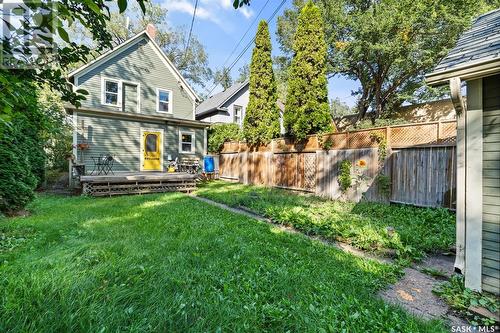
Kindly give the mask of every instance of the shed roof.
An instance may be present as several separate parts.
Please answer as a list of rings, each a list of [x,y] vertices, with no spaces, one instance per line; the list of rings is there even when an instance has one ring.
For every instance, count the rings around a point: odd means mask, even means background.
[[[224,103],[239,92],[239,91],[248,86],[249,82],[247,79],[243,82],[234,84],[225,90],[210,97],[197,106],[196,111],[196,116],[202,115],[208,113],[215,111],[223,107]]]
[[[426,76],[428,83],[435,85],[441,84],[453,77],[458,77],[465,79],[489,75],[491,70],[500,72],[500,9],[496,9],[480,16],[475,20],[470,29],[463,33],[459,39],[456,45],[441,62],[437,65],[433,71]]]

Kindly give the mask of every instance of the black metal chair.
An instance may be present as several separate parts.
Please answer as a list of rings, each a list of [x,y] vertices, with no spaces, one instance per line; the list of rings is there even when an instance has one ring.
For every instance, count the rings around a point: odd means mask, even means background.
[[[94,175],[94,172],[98,175],[102,174],[107,175],[110,171],[114,176],[114,173],[112,169],[114,164],[115,158],[111,155],[102,154],[98,156],[93,156],[91,157],[94,163],[94,167],[90,175]]]

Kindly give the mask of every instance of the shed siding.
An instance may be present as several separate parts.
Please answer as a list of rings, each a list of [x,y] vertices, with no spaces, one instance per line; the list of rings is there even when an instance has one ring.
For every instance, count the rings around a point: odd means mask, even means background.
[[[482,277],[482,289],[485,291],[499,294],[500,279],[500,75],[483,78],[483,212]]]
[[[114,155],[116,159],[114,164],[113,171],[130,171],[128,172],[140,171],[141,128],[154,129],[163,129],[164,133],[164,137],[163,141],[164,147],[163,166],[166,171],[168,154],[174,159],[177,157],[182,158],[191,158],[196,157],[201,159],[203,155],[204,144],[204,130],[201,128],[180,127],[160,122],[156,123],[152,122],[142,122],[120,119],[104,117],[99,117],[78,112],[77,119],[77,143],[88,143],[90,148],[84,152],[78,151],[78,162],[83,161],[86,166],[87,173],[91,173],[93,166],[92,156],[98,156],[101,154],[109,154]],[[195,132],[195,137],[196,143],[195,154],[179,154],[179,129]]]
[[[173,95],[173,102],[172,115],[163,113],[161,114],[177,118],[194,120],[193,114],[194,102],[187,92],[179,86],[178,81],[163,61],[160,56],[156,53],[152,44],[145,36],[142,39],[125,50],[79,77],[76,83],[78,87],[87,90],[89,93],[86,100],[82,102],[82,107],[103,109],[110,111],[120,111],[120,107],[101,105],[101,78],[103,77],[134,82],[140,84],[140,113],[158,115],[156,103],[157,88],[171,90]],[[128,99],[125,95],[124,99]]]

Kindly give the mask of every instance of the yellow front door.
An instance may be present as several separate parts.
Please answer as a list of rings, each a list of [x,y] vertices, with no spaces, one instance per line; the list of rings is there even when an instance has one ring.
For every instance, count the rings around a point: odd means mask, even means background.
[[[151,170],[162,171],[161,159],[162,161],[162,141],[161,143],[162,132],[158,131],[144,131],[142,135],[142,145],[143,161],[142,170]]]

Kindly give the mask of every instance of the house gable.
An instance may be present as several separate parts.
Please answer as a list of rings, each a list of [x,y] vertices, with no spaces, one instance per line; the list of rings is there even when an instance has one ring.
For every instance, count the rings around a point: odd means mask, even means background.
[[[70,74],[74,79],[74,84],[79,88],[87,90],[89,94],[86,100],[82,102],[82,108],[96,108],[108,111],[128,111],[136,109],[143,114],[158,114],[158,90],[170,91],[170,113],[160,113],[167,117],[186,119],[194,119],[194,110],[197,96],[153,40],[152,41],[146,33],[142,33],[120,46]],[[137,101],[137,107],[127,108],[122,109],[122,101],[128,97],[123,95],[118,106],[111,106],[103,104],[104,80],[116,80],[120,82],[119,97],[126,93],[124,86],[134,91],[134,97]]]

